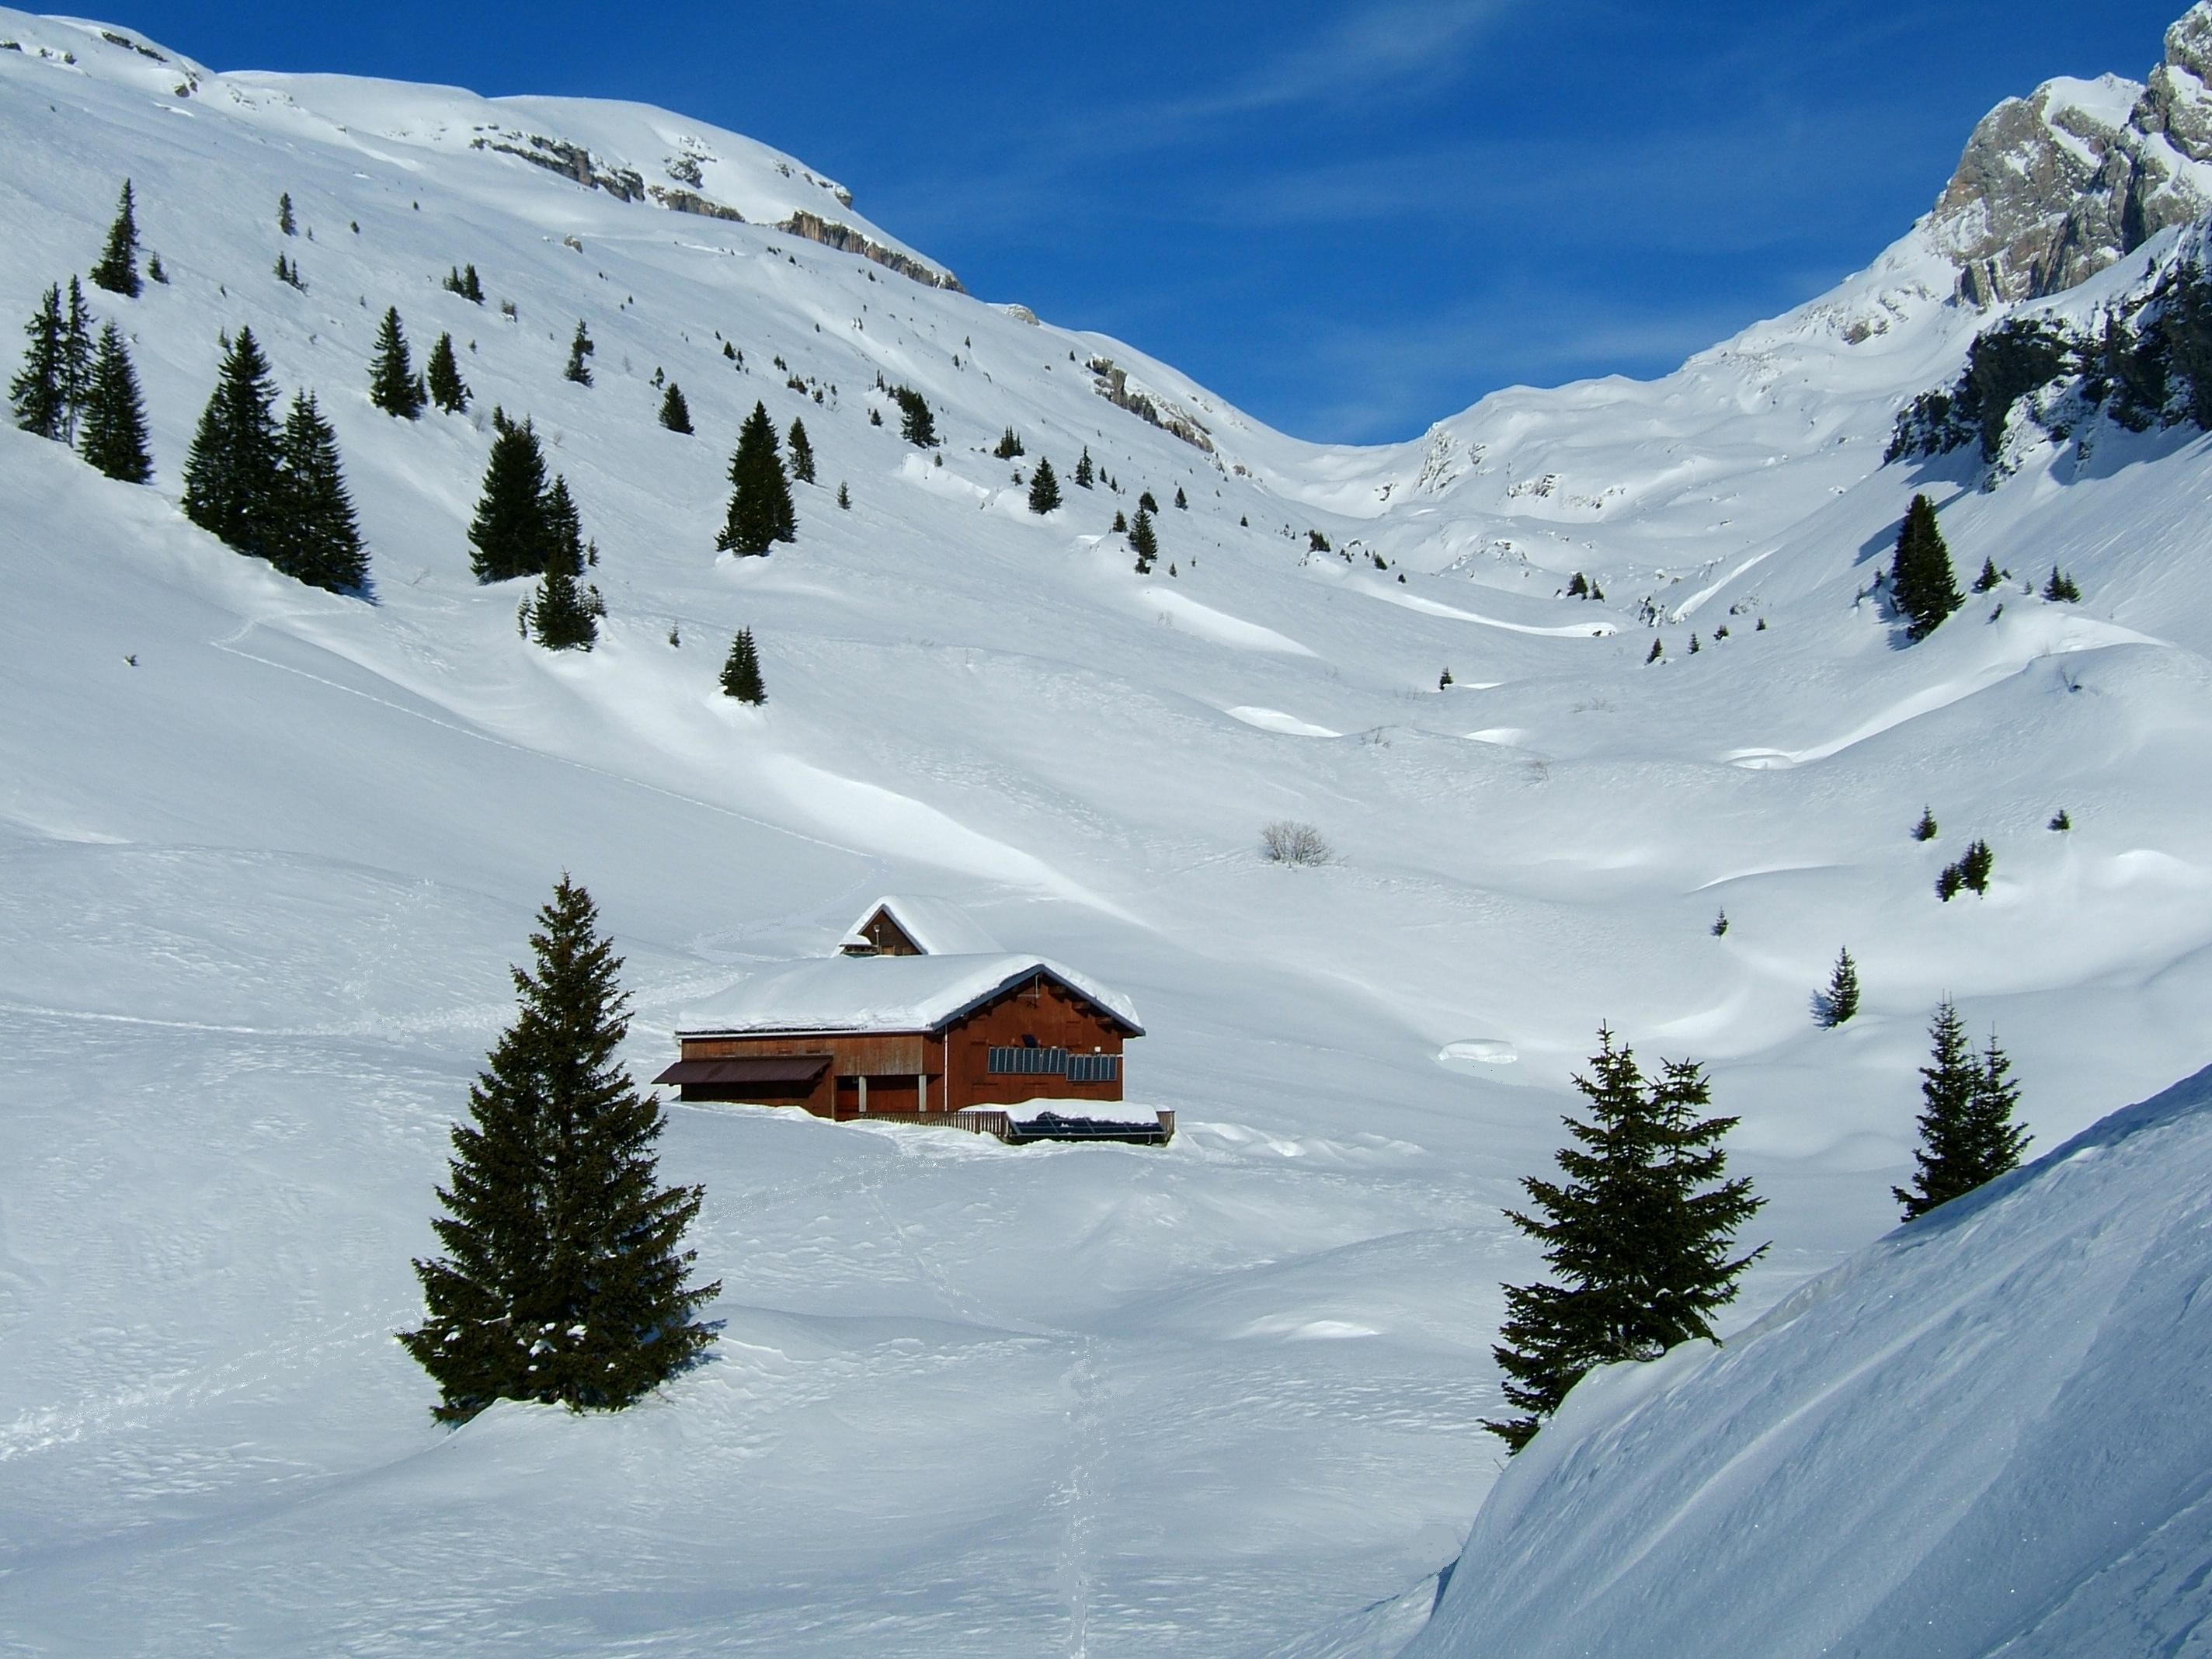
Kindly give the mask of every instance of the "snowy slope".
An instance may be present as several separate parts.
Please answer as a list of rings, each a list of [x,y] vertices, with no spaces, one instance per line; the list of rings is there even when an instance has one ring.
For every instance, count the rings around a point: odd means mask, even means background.
[[[1836,293],[1701,356],[1667,380],[1505,393],[1389,450],[1321,448],[1273,433],[1138,349],[969,297],[790,157],[661,111],[310,77],[213,75],[160,43],[0,11],[0,312],[91,264],[125,175],[172,282],[94,308],[130,332],[155,427],[155,486],[106,482],[55,445],[0,430],[0,1631],[32,1650],[1072,1651],[1382,1651],[1410,1632],[1494,1473],[1496,1286],[1535,1265],[1497,1211],[1555,1144],[1567,1079],[1605,1018],[1643,1051],[1708,1060],[1777,1245],[1747,1291],[1748,1316],[1885,1228],[1908,1152],[1925,1011],[1946,990],[2015,1054],[2043,1145],[2200,1066],[2212,1042],[2210,571],[2197,556],[2208,445],[2185,431],[2048,448],[1988,494],[1964,461],[1880,467],[1895,407],[1953,374],[1974,322],[1918,234]],[[633,1069],[659,1070],[678,1017],[764,964],[830,951],[864,902],[888,890],[957,898],[1002,945],[1092,974],[1144,1011],[1129,1093],[1180,1115],[1169,1150],[1031,1152],[714,1108],[673,1111],[665,1168],[708,1188],[700,1246],[727,1323],[716,1364],[618,1420],[502,1407],[448,1435],[390,1333],[411,1321],[446,1130],[508,1004],[504,968],[563,867],[599,899],[637,996]],[[337,428],[373,555],[375,604],[302,591],[210,541],[175,511],[180,462],[221,355],[218,331],[252,325],[286,388],[313,388]],[[578,498],[611,614],[598,651],[555,659],[516,637],[520,585],[475,586],[464,541],[497,404],[532,416]],[[1984,600],[1911,651],[1864,590],[1913,489],[1936,494],[1960,565],[2067,566],[2087,601]],[[759,561],[715,556],[729,446],[755,399],[811,431],[822,484],[798,489],[799,542]],[[469,416],[395,423],[366,402],[366,360],[387,303],[421,352],[451,329],[478,401]],[[991,445],[1010,423],[1060,471],[1069,504],[1039,520]],[[1844,943],[1862,965],[1864,1012],[1842,1031],[1814,1030],[1806,1000]],[[1309,871],[1261,864],[1256,830],[1278,817],[1316,822],[1344,858]],[[738,626],[759,638],[771,701],[755,713],[718,696],[714,673]],[[1162,567],[1141,580],[1108,523],[1148,487],[1161,501]],[[1939,906],[1934,873],[1976,834],[1998,853],[1988,900]],[[877,374],[930,398],[943,464],[901,442]],[[689,155],[725,219],[628,192]],[[473,139],[514,132],[586,152],[584,181]],[[1107,400],[1094,356],[1209,450]],[[772,228],[831,210],[878,258]],[[699,436],[658,428],[656,368],[684,386]],[[593,388],[559,378],[578,319],[599,342]],[[438,286],[459,262],[483,272],[482,309]],[[1068,482],[1085,446],[1121,493]]]
[[[2202,1296],[2212,1249],[2212,1071],[2098,1123],[2034,1165],[1895,1233],[1804,1288],[1725,1347],[1688,1346],[1654,1364],[1610,1367],[1586,1381],[1493,1489],[1431,1625],[1407,1655],[1671,1655],[2060,1656],[2201,1653],[2208,1637],[2203,1566],[2212,1539],[2212,1434],[2192,1380],[2212,1364],[2212,1323]]]

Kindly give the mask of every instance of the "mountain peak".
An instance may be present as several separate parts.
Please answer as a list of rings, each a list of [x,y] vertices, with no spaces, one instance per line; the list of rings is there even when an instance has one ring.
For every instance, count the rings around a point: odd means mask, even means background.
[[[2212,205],[2212,8],[2201,0],[2167,28],[2162,60],[2142,83],[2110,74],[2092,81],[2062,78],[2046,82],[2027,98],[2005,100],[1978,123],[1929,222],[1936,242],[1958,268],[1958,295],[1977,307],[2041,297],[2071,288],[2129,253],[2160,230],[2203,216]]]

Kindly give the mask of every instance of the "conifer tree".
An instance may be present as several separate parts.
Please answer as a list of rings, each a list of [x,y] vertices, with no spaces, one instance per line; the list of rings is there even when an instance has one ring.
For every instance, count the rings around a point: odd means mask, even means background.
[[[527,624],[532,639],[542,647],[550,650],[591,650],[598,640],[598,621],[605,611],[596,587],[583,588],[576,577],[562,568],[550,568],[542,574],[538,590],[528,608]]]
[[[2010,1064],[1992,1035],[1982,1056],[1972,1054],[1955,1006],[1947,999],[1940,1003],[1930,1027],[1931,1064],[1922,1068],[1923,1106],[1918,1122],[1920,1137],[1912,1188],[1893,1188],[1907,1222],[2015,1167],[2028,1140],[2028,1131],[2013,1121],[2019,1099],[2017,1085],[2009,1080]]]
[[[2079,603],[2081,593],[2077,585],[2054,563],[2051,575],[2042,592],[2042,596],[2046,601],[2054,602]]]
[[[1820,1000],[1819,1024],[1831,1030],[1848,1021],[1857,1012],[1861,992],[1855,963],[1847,949],[1842,949],[1832,972],[1831,978]]]
[[[158,252],[153,252],[149,255],[147,275],[149,279],[157,283],[166,285],[169,280]]]
[[[765,702],[765,693],[756,644],[749,629],[742,629],[735,637],[720,678],[723,693],[748,705],[759,706]]]
[[[1025,454],[1024,442],[1009,424],[1005,429],[993,453],[996,459],[1009,459]]]
[[[850,509],[851,501],[847,483],[841,480],[836,493],[836,504],[840,509]]]
[[[137,266],[137,244],[134,198],[131,181],[126,179],[120,194],[118,214],[112,225],[103,254],[89,272],[89,279],[100,289],[128,297],[136,297],[143,291]]]
[[[67,305],[61,337],[61,382],[65,404],[62,436],[64,441],[75,445],[78,419],[90,394],[96,351],[90,329],[90,314],[78,279],[72,276],[67,288]]]
[[[280,196],[277,221],[281,233],[288,237],[296,235],[296,226],[292,203],[288,192],[282,192]]]
[[[1947,547],[1940,532],[1933,506],[1923,494],[1914,495],[1899,533],[1891,572],[1892,597],[1898,610],[1908,621],[1907,637],[1916,641],[1924,638],[1965,602],[1957,588]]]
[[[380,325],[371,372],[371,402],[396,418],[413,420],[419,416],[428,398],[422,382],[416,374],[396,307],[389,307]]]
[[[1737,1120],[1701,1115],[1710,1103],[1710,1087],[1695,1062],[1662,1062],[1660,1075],[1647,1084],[1629,1050],[1602,1026],[1590,1076],[1573,1079],[1589,1103],[1590,1122],[1565,1119],[1572,1143],[1557,1154],[1562,1181],[1523,1180],[1534,1214],[1507,1212],[1508,1220],[1541,1244],[1553,1282],[1505,1287],[1507,1314],[1494,1354],[1506,1374],[1505,1398],[1522,1415],[1483,1425],[1518,1451],[1590,1367],[1622,1359],[1654,1358],[1681,1341],[1713,1336],[1710,1316],[1734,1298],[1738,1278],[1766,1247],[1732,1258],[1734,1234],[1761,1206],[1746,1179],[1726,1179],[1722,1139]]]
[[[596,347],[589,337],[584,322],[580,318],[573,337],[564,376],[570,381],[589,387],[593,384],[592,375],[585,360],[595,353]]]
[[[1647,665],[1662,660],[1663,657],[1663,642],[1661,638],[1655,636],[1650,651],[1645,659]]]
[[[1923,814],[1912,830],[1913,840],[1923,842],[1934,839],[1938,833],[1938,824],[1932,813],[1932,808],[1924,807]]]
[[[1135,571],[1141,575],[1149,574],[1157,557],[1158,542],[1150,510],[1140,503],[1127,532],[1129,544],[1136,553]]]
[[[744,556],[766,554],[775,542],[794,539],[795,519],[775,432],[762,402],[757,401],[755,410],[745,419],[727,473],[733,488],[722,531],[717,538],[716,549]]]
[[[1061,506],[1062,499],[1057,479],[1048,457],[1041,457],[1032,477],[1028,493],[1028,507],[1033,514],[1043,516]]]
[[[1094,466],[1085,445],[1073,472],[1073,480],[1077,486],[1088,489],[1094,487]]]
[[[922,395],[910,388],[902,386],[890,389],[890,394],[898,404],[902,412],[902,434],[905,441],[919,447],[933,448],[939,441],[932,410]]]
[[[1979,896],[1985,896],[1994,865],[1994,854],[1985,840],[1978,838],[1970,843],[1957,865],[1962,884]]]
[[[580,514],[563,475],[556,475],[540,502],[541,569],[546,573],[580,578],[585,570],[586,556]]]
[[[425,1320],[398,1340],[440,1385],[439,1420],[462,1423],[501,1397],[612,1410],[629,1405],[689,1366],[714,1339],[714,1328],[695,1317],[720,1285],[691,1284],[696,1255],[683,1242],[702,1205],[702,1188],[659,1186],[656,1143],[664,1126],[658,1097],[641,1096],[614,1058],[628,1031],[627,998],[618,985],[621,961],[599,933],[590,896],[563,875],[532,936],[535,971],[513,970],[520,1007],[470,1092],[470,1121],[453,1127],[448,1183],[437,1192],[444,1213],[432,1223],[444,1254],[414,1263],[425,1295]]]
[[[512,422],[496,408],[493,418],[495,432],[480,498],[468,537],[472,547],[471,568],[479,583],[489,583],[544,571],[546,562],[544,498],[547,492],[543,453],[531,422]]]
[[[1147,489],[1140,493],[1138,504],[1140,510],[1149,514],[1156,514],[1159,510],[1158,506],[1151,491]],[[1325,540],[1322,550],[1328,550]]]
[[[686,400],[678,385],[671,380],[666,387],[658,416],[659,424],[667,429],[682,434],[691,434],[694,431]]]
[[[791,454],[790,471],[793,479],[811,483],[816,482],[816,462],[810,440],[801,419],[794,417],[788,432],[787,440]]]
[[[119,331],[111,321],[102,331],[81,428],[81,450],[85,460],[109,477],[140,484],[150,481],[152,469],[143,407],[137,379]]]
[[[1176,490],[1174,503],[1176,508],[1187,511],[1188,503],[1183,489],[1179,484]]]
[[[1995,565],[1993,557],[1985,556],[1984,565],[1972,585],[1972,591],[1977,593],[1987,592],[1995,589],[2002,580],[2002,574]]]
[[[466,413],[472,393],[460,374],[450,332],[441,332],[429,356],[426,373],[428,398],[447,413]]]
[[[1125,515],[1117,508],[1111,527],[1112,532],[1124,534],[1127,533],[1128,526]]]
[[[11,408],[18,428],[51,441],[63,441],[69,412],[64,355],[64,328],[58,284],[49,287],[24,331],[29,342],[21,369],[10,383]]]
[[[279,569],[306,584],[343,593],[362,593],[368,584],[368,558],[343,475],[335,434],[322,416],[313,393],[297,393],[288,413],[280,441],[281,466],[279,495],[264,534],[264,555]]]
[[[241,326],[221,368],[217,386],[204,411],[184,467],[182,507],[188,519],[240,552],[264,556],[268,527],[281,495],[278,433],[271,410],[276,394],[267,364],[249,327]]]
[[[484,296],[477,269],[472,263],[460,268],[449,267],[449,274],[443,285],[448,290],[476,304],[483,305]]]

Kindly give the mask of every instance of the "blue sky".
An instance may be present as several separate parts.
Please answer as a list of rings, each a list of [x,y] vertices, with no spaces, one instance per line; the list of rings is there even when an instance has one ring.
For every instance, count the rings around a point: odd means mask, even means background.
[[[221,69],[320,70],[459,83],[488,94],[550,92],[651,100],[754,136],[844,181],[871,218],[952,267],[983,298],[1024,301],[1055,322],[1121,335],[1288,432],[1325,441],[1408,437],[1495,387],[1617,372],[1647,377],[1751,321],[1807,299],[1872,257],[1934,200],[1974,121],[1995,101],[2057,74],[2146,73],[2184,0],[2030,0],[1875,9],[1858,4],[1461,0],[1085,6],[836,0],[819,4],[470,5],[391,0],[361,8],[95,0],[92,9]]]

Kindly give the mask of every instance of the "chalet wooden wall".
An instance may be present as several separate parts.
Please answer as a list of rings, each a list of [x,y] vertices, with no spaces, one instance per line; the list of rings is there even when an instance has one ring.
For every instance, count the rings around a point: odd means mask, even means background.
[[[947,1033],[947,1091],[956,1107],[1012,1104],[1043,1097],[1118,1103],[1123,1097],[1122,1080],[1079,1085],[1056,1075],[992,1073],[988,1067],[990,1047],[1021,1044],[1025,1036],[1034,1036],[1038,1046],[1065,1048],[1072,1053],[1121,1054],[1124,1042],[1120,1029],[1085,1002],[1048,980],[1020,986],[970,1013]]]

